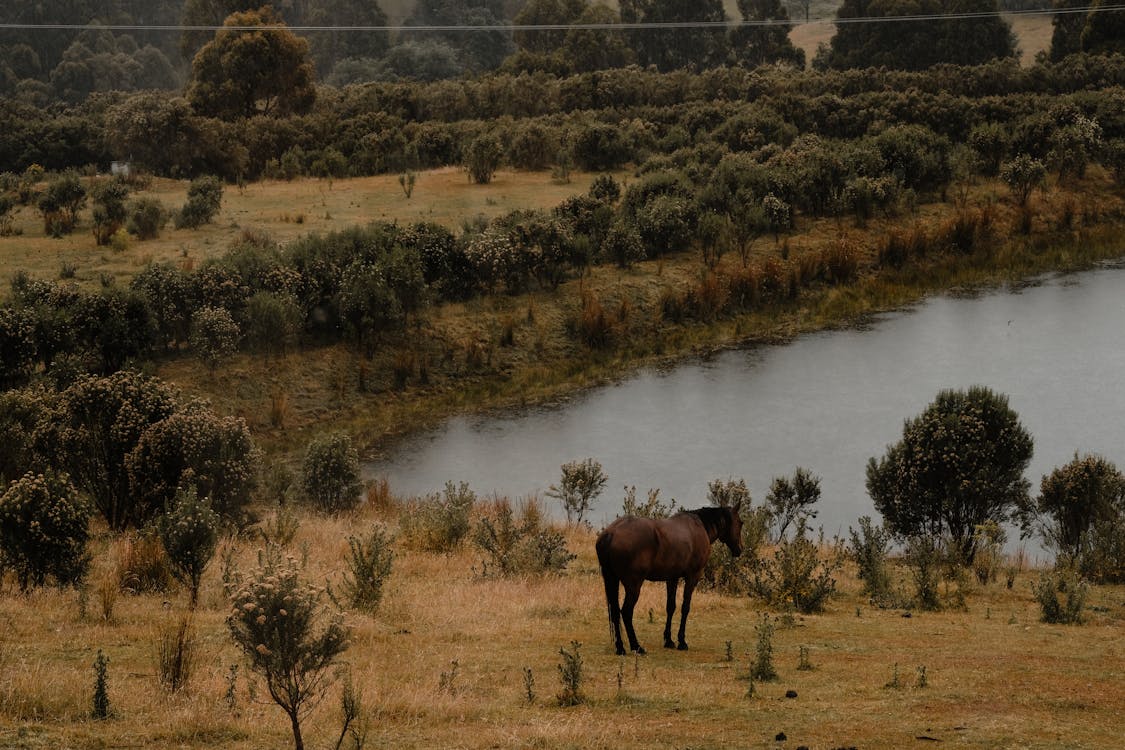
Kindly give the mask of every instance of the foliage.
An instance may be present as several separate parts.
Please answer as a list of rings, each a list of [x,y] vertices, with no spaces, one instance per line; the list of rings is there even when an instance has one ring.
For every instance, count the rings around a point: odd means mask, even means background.
[[[485,133],[470,141],[465,150],[464,161],[464,168],[468,174],[471,181],[477,184],[486,184],[490,183],[504,153],[503,147],[498,137],[490,133]]]
[[[187,190],[187,201],[176,216],[175,223],[177,228],[195,228],[211,222],[218,213],[221,207],[223,188],[222,182],[219,178],[212,175],[208,175],[192,180]]]
[[[91,716],[96,719],[108,719],[111,714],[110,704],[108,694],[108,666],[109,660],[99,648],[94,664],[95,680]]]
[[[338,432],[314,438],[307,447],[301,470],[301,491],[305,499],[323,513],[338,513],[354,509],[360,500],[361,490],[359,458],[350,438],[346,433]]]
[[[195,670],[198,656],[198,642],[193,629],[190,617],[182,617],[159,629],[156,638],[156,656],[158,673],[161,684],[170,692],[174,693],[186,686]]]
[[[168,218],[168,212],[160,201],[154,197],[142,196],[130,201],[126,207],[126,227],[129,233],[141,240],[156,239],[167,222]]]
[[[624,497],[622,507],[622,515],[657,519],[670,517],[676,512],[674,499],[666,503],[662,502],[659,498],[660,489],[656,488],[648,490],[646,499],[643,503],[636,499],[636,486],[625,486],[624,491]]]
[[[196,356],[213,372],[217,369],[218,365],[227,360],[237,352],[238,344],[241,333],[238,325],[229,311],[221,307],[206,306],[196,311],[192,317],[189,343]]]
[[[999,171],[1000,179],[1008,186],[1016,200],[1018,205],[1025,206],[1032,190],[1042,186],[1046,178],[1046,167],[1041,161],[1026,154],[1020,154],[1013,159],[1002,164]]]
[[[836,585],[835,573],[842,567],[845,558],[843,541],[837,539],[826,547],[822,533],[816,542],[808,538],[805,518],[799,517],[792,538],[782,537],[771,560],[759,560],[752,570],[753,576],[750,583],[752,592],[774,606],[794,609],[802,613],[822,612],[829,597],[834,593]]]
[[[560,648],[559,653],[562,658],[558,668],[562,689],[557,697],[559,705],[565,707],[579,705],[585,701],[585,697],[582,692],[581,685],[583,677],[583,661],[579,652],[581,643],[572,640],[570,649]]]
[[[37,351],[35,336],[35,318],[32,311],[6,306],[0,308],[0,387],[8,387],[22,383],[28,378],[35,366]]]
[[[940,610],[942,606],[939,588],[942,565],[946,562],[941,540],[932,536],[915,535],[907,538],[906,542],[904,558],[911,575],[915,590],[914,606],[925,611],[933,611]]]
[[[255,487],[259,454],[245,421],[237,417],[221,417],[214,413],[206,402],[193,401],[178,408],[176,412],[145,430],[125,461],[135,503],[147,518],[174,506],[182,488],[193,486],[220,518],[229,523],[242,526]]]
[[[779,679],[772,658],[773,652],[772,639],[774,632],[774,625],[770,620],[768,614],[763,614],[761,621],[755,627],[757,638],[755,650],[755,656],[750,668],[750,680],[770,681]]]
[[[166,513],[157,519],[157,530],[177,578],[189,588],[191,609],[195,608],[198,603],[199,586],[204,572],[214,555],[217,546],[220,527],[220,518],[205,498],[200,498],[194,486],[190,486],[177,492],[174,502]]]
[[[641,27],[630,32],[631,46],[636,52],[639,65],[644,66],[653,65],[663,71],[686,67],[690,64],[710,67],[720,63],[726,58],[726,40],[723,28],[694,28],[648,29]],[[677,22],[721,22],[727,20],[721,0],[706,0],[702,2],[688,2],[684,0],[622,0],[619,5],[622,22],[629,24],[672,23]]]
[[[248,299],[244,313],[244,338],[248,345],[256,351],[277,354],[281,354],[292,348],[296,342],[301,328],[302,318],[301,311],[295,298],[291,294],[261,291],[254,294]]]
[[[789,38],[788,12],[779,0],[738,0],[738,7],[743,21],[758,23],[736,27],[730,34],[730,54],[735,63],[750,68],[777,63],[788,64],[803,70],[805,63],[805,53],[796,47]],[[766,25],[761,22],[775,21],[780,23]]]
[[[817,513],[812,507],[820,498],[821,494],[819,477],[812,475],[807,469],[797,467],[792,478],[784,477],[777,477],[772,480],[766,503],[773,523],[776,527],[776,539],[781,540],[785,538],[786,532],[790,525],[803,519],[807,521],[816,517]]]
[[[1048,572],[1042,573],[1037,581],[1032,583],[1033,594],[1041,609],[1041,618],[1043,622],[1054,624],[1081,624],[1083,620],[1083,611],[1089,588],[1088,583],[1080,578],[1073,570],[1063,570],[1052,573]]]
[[[508,499],[503,499],[493,504],[492,512],[481,517],[473,529],[473,542],[486,556],[482,563],[481,575],[507,577],[518,575],[562,572],[576,556],[568,551],[563,535],[548,527],[544,527],[535,513],[524,513],[517,522]]]
[[[0,557],[15,572],[21,591],[45,585],[49,576],[61,586],[80,583],[89,567],[89,557],[86,552],[90,511],[66,476],[51,472],[46,474],[29,473],[9,484],[0,497]]]
[[[269,5],[261,9],[231,14],[223,23],[224,28],[217,31],[212,41],[203,46],[192,61],[192,79],[186,96],[198,113],[225,119],[251,116],[258,114],[278,116],[309,111],[315,100],[314,69],[309,57],[308,42],[287,30],[282,20]],[[244,27],[261,27],[261,30],[246,31]]]
[[[384,586],[391,572],[394,554],[391,548],[392,539],[381,525],[375,525],[367,536],[348,536],[349,553],[346,559],[348,570],[344,575],[341,590],[343,600],[353,608],[373,615],[382,600]]]
[[[87,192],[76,171],[70,170],[49,181],[44,192],[39,198],[38,207],[44,218],[44,230],[47,234],[57,237],[72,231],[77,223],[79,211],[85,206],[87,199]]]
[[[725,545],[714,545],[703,573],[703,580],[721,591],[728,593],[744,593],[756,562],[758,551],[767,538],[771,519],[770,511],[767,506],[751,507],[751,497],[744,479],[729,478],[725,480],[718,479],[708,482],[708,501],[710,505],[720,507],[732,507],[737,503],[742,521],[742,555],[735,559]]]
[[[851,542],[849,552],[858,569],[858,577],[863,583],[863,591],[877,606],[891,606],[895,600],[887,559],[891,540],[891,533],[880,526],[873,526],[870,516],[863,516],[858,519],[859,532],[849,527]]]
[[[470,530],[470,515],[477,497],[466,483],[455,484],[450,480],[446,484],[442,494],[436,494],[410,501],[404,509],[400,522],[401,533],[409,546],[426,551],[449,553],[459,546]]]
[[[264,678],[269,696],[289,715],[296,749],[304,750],[300,721],[319,701],[333,680],[333,669],[339,657],[348,647],[349,632],[338,615],[331,616],[322,627],[323,609],[320,604],[323,590],[302,581],[300,567],[292,557],[283,559],[276,548],[268,548],[259,554],[258,566],[246,574],[234,570],[226,589],[232,606],[227,622],[233,640],[247,659],[250,669]]]
[[[592,458],[564,463],[561,468],[562,475],[559,485],[551,485],[545,494],[561,502],[566,513],[568,524],[581,524],[585,514],[590,508],[593,500],[601,493],[608,479],[599,462]]]
[[[943,390],[921,415],[905,422],[902,440],[888,448],[882,460],[870,459],[867,468],[867,489],[887,528],[900,537],[949,535],[961,560],[971,563],[976,548],[975,527],[989,520],[1004,522],[1015,509],[1026,505],[1029,485],[1022,475],[1032,456],[1032,439],[1009,406],[1007,398],[979,385],[966,390]]]
[[[90,193],[94,203],[93,213],[94,235],[98,246],[109,244],[111,238],[125,223],[127,216],[126,206],[125,202],[129,193],[129,187],[122,179],[115,178],[98,183]]]

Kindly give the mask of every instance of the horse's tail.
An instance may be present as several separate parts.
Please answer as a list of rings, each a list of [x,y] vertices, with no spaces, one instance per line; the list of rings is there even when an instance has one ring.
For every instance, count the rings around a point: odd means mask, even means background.
[[[611,640],[617,641],[617,624],[620,616],[619,591],[620,581],[613,569],[610,553],[613,539],[613,532],[608,530],[602,532],[597,538],[595,546],[604,585],[610,626]]]

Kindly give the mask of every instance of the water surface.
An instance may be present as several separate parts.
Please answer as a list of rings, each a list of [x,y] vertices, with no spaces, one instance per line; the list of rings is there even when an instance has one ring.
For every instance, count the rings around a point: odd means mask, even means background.
[[[1035,454],[1027,475],[1036,492],[1042,475],[1070,460],[1076,452],[1097,452],[1125,466],[1125,335],[1125,270],[1109,267],[1079,274],[1046,278],[1032,286],[969,297],[933,297],[909,310],[878,316],[868,328],[808,334],[789,344],[723,352],[707,361],[688,361],[667,371],[643,371],[616,384],[585,392],[556,407],[526,410],[502,416],[453,418],[441,428],[398,444],[388,459],[367,466],[367,473],[387,476],[395,492],[423,494],[439,490],[447,480],[467,481],[478,494],[498,493],[513,497],[542,492],[559,478],[559,466],[566,461],[595,456],[610,478],[589,519],[598,526],[620,511],[623,486],[635,485],[641,498],[649,487],[689,508],[705,504],[708,480],[744,477],[756,504],[764,499],[771,479],[803,466],[822,478],[818,521],[829,535],[847,530],[861,514],[878,518],[864,487],[865,463],[901,437],[903,422],[923,410],[940,389],[984,385],[1006,395],[1035,441]]]

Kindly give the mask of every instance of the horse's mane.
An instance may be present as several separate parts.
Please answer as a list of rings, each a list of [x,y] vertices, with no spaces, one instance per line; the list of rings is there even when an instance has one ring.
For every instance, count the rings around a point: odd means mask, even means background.
[[[704,507],[691,510],[685,510],[684,512],[696,515],[709,531],[714,529],[717,535],[730,526],[730,521],[729,508],[723,507]]]

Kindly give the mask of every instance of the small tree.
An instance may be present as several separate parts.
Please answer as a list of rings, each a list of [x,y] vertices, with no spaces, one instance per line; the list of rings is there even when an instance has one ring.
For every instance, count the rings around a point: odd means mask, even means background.
[[[86,549],[90,511],[66,476],[53,473],[41,474],[28,473],[8,486],[0,499],[0,557],[15,571],[21,591],[44,585],[50,576],[60,585],[76,584],[84,578],[89,565]]]
[[[44,231],[55,237],[71,232],[77,223],[78,213],[85,205],[87,200],[87,192],[76,172],[68,171],[48,183],[45,191],[39,199],[38,206],[44,218]]]
[[[333,680],[337,657],[347,649],[349,632],[337,613],[321,628],[318,623],[322,618],[321,589],[301,581],[299,564],[292,558],[282,559],[277,549],[272,547],[259,554],[259,566],[245,576],[236,571],[232,575],[227,590],[233,607],[227,622],[232,638],[248,660],[250,669],[264,678],[270,698],[284,710],[290,719],[296,750],[304,750],[300,723],[320,700]]]
[[[869,596],[873,602],[881,606],[889,606],[894,600],[887,560],[891,538],[891,534],[880,526],[873,526],[870,516],[864,516],[859,519],[859,532],[849,527],[851,542],[849,551],[858,568],[858,576],[863,583],[863,592]]]
[[[1042,477],[1039,497],[1032,503],[1025,504],[1018,512],[1025,538],[1037,527],[1044,541],[1062,553],[1075,558],[1080,554],[1084,536],[1096,522],[1110,520],[1125,513],[1125,477],[1113,463],[1098,455],[1075,455],[1073,460]]]
[[[189,344],[200,360],[204,362],[210,371],[214,372],[220,363],[231,357],[237,350],[240,333],[238,325],[226,309],[218,307],[204,307],[193,314]]]
[[[313,506],[326,513],[337,513],[355,508],[360,498],[361,490],[359,462],[358,454],[347,433],[333,433],[317,438],[310,442],[302,465],[301,487],[304,496]]]
[[[175,223],[177,228],[195,228],[211,222],[218,213],[221,206],[223,187],[221,180],[217,177],[208,175],[195,179],[190,183],[187,193],[187,201],[176,217]]]
[[[600,463],[591,457],[580,461],[574,461],[561,465],[562,477],[559,486],[551,485],[545,494],[562,502],[569,524],[581,523],[584,515],[590,508],[592,502],[603,490],[608,478],[605,474]]]
[[[158,237],[168,220],[168,212],[158,199],[150,197],[139,197],[129,202],[126,207],[127,231],[142,240],[153,239]]]
[[[212,509],[206,499],[200,499],[194,486],[178,491],[173,507],[156,521],[158,532],[173,568],[174,575],[189,588],[191,610],[197,606],[200,581],[216,550],[221,519]]]
[[[784,538],[788,527],[799,519],[811,519],[816,517],[817,511],[811,508],[821,497],[820,479],[802,467],[797,467],[792,478],[778,477],[772,480],[769,493],[765,499],[776,527],[776,537],[779,541]]]
[[[977,543],[975,527],[990,520],[1005,522],[1015,509],[1026,506],[1029,483],[1022,477],[1033,453],[1032,439],[1008,404],[1007,398],[979,385],[965,391],[944,389],[922,414],[904,424],[902,441],[890,446],[882,460],[870,459],[867,468],[867,489],[887,528],[901,538],[921,535],[936,538],[948,535],[960,560],[971,565]]]
[[[503,147],[498,137],[490,133],[485,133],[472,140],[465,150],[464,161],[464,168],[468,172],[471,183],[486,184],[490,183],[504,153]]]
[[[1041,161],[1026,154],[1021,154],[1013,159],[1002,164],[1000,168],[1000,179],[1009,187],[1019,206],[1025,206],[1030,195],[1034,189],[1043,185],[1047,175],[1046,167]]]
[[[129,187],[122,179],[115,178],[98,184],[92,191],[92,196],[94,201],[93,214],[93,231],[97,246],[109,244],[111,238],[125,223],[127,216],[126,206],[125,202],[129,193]]]
[[[342,594],[347,603],[354,608],[372,614],[376,611],[383,596],[383,587],[391,571],[394,554],[391,548],[391,540],[383,526],[375,525],[367,536],[362,537],[352,536],[348,538],[349,554],[346,559],[350,574],[345,573],[343,581]]]

